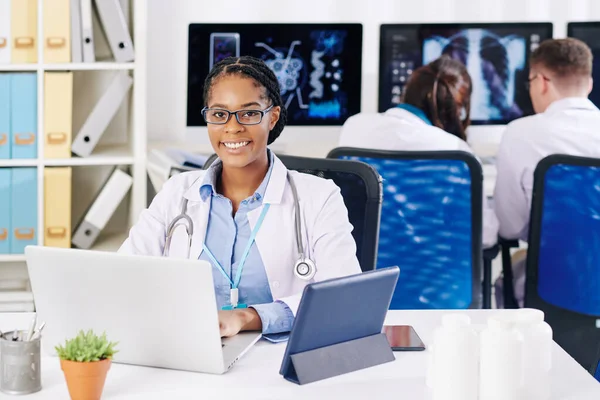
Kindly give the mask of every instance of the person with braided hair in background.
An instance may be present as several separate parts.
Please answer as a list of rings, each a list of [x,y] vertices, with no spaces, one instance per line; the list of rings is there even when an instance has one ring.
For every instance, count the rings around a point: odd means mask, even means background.
[[[233,336],[242,331],[260,331],[265,335],[290,332],[304,287],[312,282],[361,273],[352,229],[340,190],[332,181],[286,169],[284,165],[267,146],[278,138],[286,125],[286,109],[281,98],[279,84],[275,75],[262,60],[245,56],[225,59],[214,65],[204,83],[204,108],[200,111],[207,123],[210,142],[218,158],[207,170],[186,172],[172,177],[143,212],[120,249],[121,253],[189,258],[203,260],[211,264],[222,338]]]
[[[444,151],[455,150],[474,153],[468,144],[466,131],[470,123],[472,84],[471,78],[465,65],[459,61],[445,55],[428,64],[415,69],[408,81],[403,94],[403,103],[382,113],[363,113],[350,117],[343,126],[338,146],[379,150],[402,151]],[[484,248],[493,246],[497,241],[498,221],[491,205],[483,194],[482,243]]]

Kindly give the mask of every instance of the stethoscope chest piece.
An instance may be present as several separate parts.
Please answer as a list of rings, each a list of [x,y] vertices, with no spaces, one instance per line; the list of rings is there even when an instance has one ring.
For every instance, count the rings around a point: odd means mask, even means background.
[[[316,273],[316,267],[314,263],[309,259],[302,258],[295,263],[294,269],[294,273],[297,278],[304,280],[309,280],[313,279]]]

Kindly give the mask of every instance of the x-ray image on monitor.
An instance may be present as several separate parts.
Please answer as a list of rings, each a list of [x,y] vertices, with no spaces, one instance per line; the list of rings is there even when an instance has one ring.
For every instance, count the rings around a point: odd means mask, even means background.
[[[600,36],[600,22],[573,22],[568,24],[568,36],[581,40],[589,46],[593,54],[592,76],[594,79],[594,84],[591,92],[588,98],[598,107],[600,107],[600,43],[598,39]]]
[[[405,86],[413,70],[442,56],[446,55],[460,61],[466,66],[473,83],[473,90],[471,100],[471,119],[473,124],[504,124],[520,117],[532,114],[533,110],[525,85],[528,75],[528,59],[531,51],[535,49],[543,39],[552,38],[552,25],[543,23],[529,24],[432,24],[410,25],[382,25],[381,34],[379,96],[379,110],[383,111],[400,103]]]
[[[342,125],[349,116],[360,112],[361,78],[362,24],[189,24],[188,98],[187,126],[201,126],[205,124],[200,111],[204,106],[202,97],[204,81],[213,65],[227,57],[248,55],[262,59],[275,74],[280,86],[282,99],[288,113],[288,125]]]
[[[522,72],[525,68],[526,60],[526,39],[520,36],[512,35],[501,37],[488,30],[480,29],[464,29],[446,36],[439,34],[433,35],[423,41],[423,64],[427,64],[443,55],[448,55],[461,61],[467,68],[473,83],[471,114],[473,120],[510,120],[523,116],[523,111],[516,102],[515,95],[515,78],[518,71]]]

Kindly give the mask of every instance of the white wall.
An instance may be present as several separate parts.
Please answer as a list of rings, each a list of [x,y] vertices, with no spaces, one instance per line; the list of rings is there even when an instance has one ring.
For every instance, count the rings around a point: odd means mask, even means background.
[[[379,24],[384,23],[454,22],[554,22],[554,37],[566,36],[566,21],[600,20],[600,0],[299,0],[255,0],[250,2],[242,0],[227,0],[221,3],[193,0],[150,0],[148,4],[148,119],[149,140],[164,142],[181,141],[207,144],[205,128],[186,129],[187,33],[189,23],[243,22],[358,22],[363,24],[363,54],[362,111],[377,111],[377,85],[379,42]],[[288,127],[275,144],[282,151],[297,154],[323,156],[335,145],[338,137],[339,127]],[[477,132],[473,128],[472,137],[481,137],[483,130]]]

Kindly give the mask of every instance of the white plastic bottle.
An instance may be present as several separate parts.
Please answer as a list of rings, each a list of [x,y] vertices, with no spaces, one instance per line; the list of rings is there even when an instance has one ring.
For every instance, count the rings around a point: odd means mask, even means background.
[[[432,400],[478,400],[478,383],[479,339],[477,333],[471,324],[470,318],[463,314],[447,314],[442,319],[442,325],[436,331],[434,335],[433,352],[427,379],[432,389]]]
[[[507,316],[496,315],[489,318],[487,326],[481,333],[480,357],[479,400],[523,400],[522,395],[524,381],[523,366],[523,353],[524,341],[522,333],[517,329],[513,320]]]
[[[549,324],[544,321],[544,315],[543,311],[535,309],[521,309],[516,311],[514,317],[515,325],[522,334],[524,339],[524,379],[523,398],[530,400],[549,400],[551,393],[550,370],[552,366],[552,355],[553,331]]]
[[[427,349],[428,354],[427,357],[427,367],[426,382],[426,386],[431,389],[433,388],[434,374],[434,365],[435,361],[434,357],[435,353],[434,351],[435,347],[435,344],[433,340],[429,345]]]

